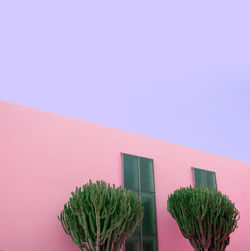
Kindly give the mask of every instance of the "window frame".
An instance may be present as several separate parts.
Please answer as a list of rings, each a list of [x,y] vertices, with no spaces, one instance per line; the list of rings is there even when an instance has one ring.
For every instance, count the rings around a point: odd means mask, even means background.
[[[123,178],[123,182],[122,187],[129,190],[136,192],[138,192],[140,200],[142,201],[142,193],[154,194],[154,204],[155,210],[154,208],[155,214],[155,233],[153,234],[143,234],[142,223],[138,226],[140,226],[140,233],[134,234],[137,235],[139,237],[140,241],[140,250],[138,251],[143,251],[143,236],[149,237],[150,236],[154,237],[156,241],[156,250],[152,250],[154,251],[158,251],[158,241],[159,243],[158,237],[158,233],[157,214],[156,199],[155,184],[154,165],[154,160],[150,158],[142,156],[121,152],[122,166]],[[125,182],[125,176],[124,159],[124,155],[127,155],[132,156],[137,158],[137,162],[138,184],[138,191],[129,189],[124,186]],[[141,189],[141,173],[140,158],[148,159],[152,161],[152,169],[153,189],[154,191],[153,192],[145,191]],[[125,241],[123,249],[125,251],[129,251],[125,249]],[[133,233],[132,236],[134,235]]]
[[[202,171],[204,172],[205,186],[202,187],[210,188],[207,185],[207,178],[206,176],[207,172],[210,172],[214,173],[215,183],[215,189],[218,190],[217,180],[216,176],[216,172],[214,171],[203,169],[194,167],[190,167],[192,168],[193,180],[193,184],[195,188],[196,186],[196,180],[195,173],[195,169],[198,170]]]

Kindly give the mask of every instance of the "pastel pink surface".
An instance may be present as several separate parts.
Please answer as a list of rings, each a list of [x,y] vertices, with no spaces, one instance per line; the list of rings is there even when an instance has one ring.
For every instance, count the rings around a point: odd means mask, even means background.
[[[55,251],[80,250],[64,232],[57,217],[76,186],[81,186],[90,179],[94,181],[101,179],[116,185],[122,185],[122,173],[121,152],[142,156],[154,159],[159,251],[186,250],[193,250],[187,240],[183,238],[176,223],[167,212],[166,207],[168,195],[176,189],[193,184],[192,167],[216,171],[218,189],[229,196],[241,213],[240,226],[232,235],[228,251],[249,251],[250,202],[247,196],[250,190],[250,164],[154,139],[74,119],[6,102],[0,101],[0,194],[1,201],[0,212],[0,248],[9,251],[23,250],[28,251]]]

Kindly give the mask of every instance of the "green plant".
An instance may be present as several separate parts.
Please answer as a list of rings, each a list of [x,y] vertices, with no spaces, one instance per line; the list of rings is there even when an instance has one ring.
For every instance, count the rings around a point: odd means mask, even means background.
[[[142,222],[143,214],[143,207],[139,198],[132,192],[121,188],[122,187],[116,188],[114,184],[113,187],[103,181],[98,181],[93,184],[90,179],[89,184],[85,184],[82,188],[76,188],[75,192],[72,192],[72,196],[58,217],[65,232],[70,236],[72,240],[81,250],[92,251],[118,251],[127,237],[133,233],[137,225]]]
[[[234,203],[231,202],[227,196],[222,194],[215,189],[200,187],[196,187],[194,188],[190,187],[188,188],[181,188],[177,190],[172,194],[168,196],[167,208],[170,213],[177,223],[183,236],[189,240],[195,251],[224,251],[230,240],[230,235],[238,226],[239,212],[235,207]]]

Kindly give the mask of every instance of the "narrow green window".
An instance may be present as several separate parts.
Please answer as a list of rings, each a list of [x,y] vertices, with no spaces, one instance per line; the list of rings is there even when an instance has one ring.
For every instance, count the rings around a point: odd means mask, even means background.
[[[156,207],[155,198],[154,172],[153,161],[152,159],[137,156],[126,154],[122,154],[123,162],[124,184],[124,188],[129,189],[134,191],[138,194],[142,201],[144,208],[144,216],[142,224],[136,228],[136,230],[134,234],[126,240],[125,245],[125,251],[158,251],[157,234]]]
[[[196,186],[201,186],[205,187],[212,188],[212,187],[217,189],[216,179],[216,175],[215,172],[205,170],[196,168],[193,168],[194,178],[195,187]]]
[[[206,181],[207,187],[213,187],[217,188],[216,181],[216,179],[215,172],[210,171],[206,171]]]
[[[205,171],[200,169],[194,168],[194,169],[195,185],[198,186],[206,186],[205,173]]]
[[[139,191],[139,184],[138,165],[138,160],[137,156],[127,155],[123,159],[123,165],[127,167],[125,168],[124,169],[124,187],[131,190],[135,191]]]

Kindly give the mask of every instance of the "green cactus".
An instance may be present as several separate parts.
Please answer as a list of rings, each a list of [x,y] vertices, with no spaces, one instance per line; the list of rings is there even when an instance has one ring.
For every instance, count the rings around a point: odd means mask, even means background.
[[[90,179],[89,184],[85,184],[82,188],[76,188],[75,192],[72,192],[72,196],[58,217],[64,230],[71,238],[74,243],[79,247],[81,251],[119,251],[126,238],[133,233],[137,225],[142,222],[143,214],[143,207],[140,200],[132,191],[128,191],[120,187],[116,189],[115,185],[111,186],[103,181],[98,181],[93,184]]]
[[[239,212],[235,207],[234,203],[231,202],[227,196],[222,194],[215,189],[211,188],[197,187],[194,188],[190,187],[188,188],[181,188],[177,190],[172,194],[168,196],[167,209],[176,221],[180,229],[183,236],[188,239],[195,251],[224,251],[230,240],[230,235],[238,226]]]

